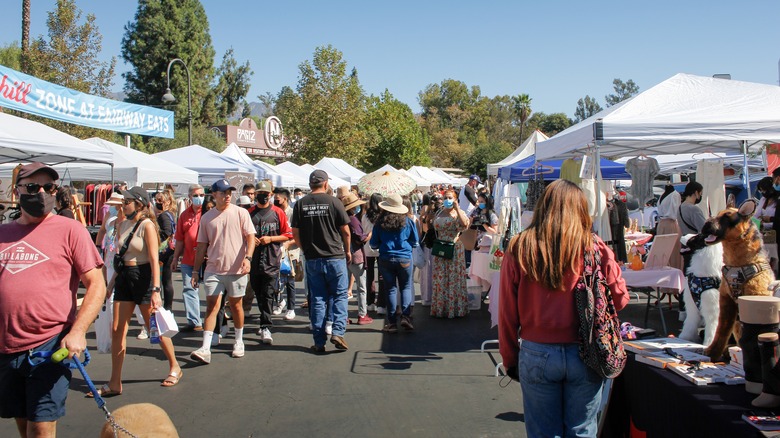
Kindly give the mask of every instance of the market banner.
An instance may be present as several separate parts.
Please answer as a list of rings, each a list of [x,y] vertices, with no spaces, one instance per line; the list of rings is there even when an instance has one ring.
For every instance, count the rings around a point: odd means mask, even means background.
[[[0,106],[48,118],[90,127],[126,133],[168,138],[174,138],[174,112],[140,105],[126,103],[87,94],[51,83],[0,65]]]

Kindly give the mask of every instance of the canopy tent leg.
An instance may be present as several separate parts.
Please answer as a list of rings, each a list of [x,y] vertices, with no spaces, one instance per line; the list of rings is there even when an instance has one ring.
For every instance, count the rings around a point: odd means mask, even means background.
[[[743,153],[743,184],[747,191],[747,197],[751,198],[752,196],[750,184],[750,174],[748,166],[748,154],[747,141],[743,140],[741,142]]]

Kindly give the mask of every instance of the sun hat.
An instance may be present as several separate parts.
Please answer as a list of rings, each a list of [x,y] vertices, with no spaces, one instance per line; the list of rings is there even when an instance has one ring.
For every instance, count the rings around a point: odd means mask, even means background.
[[[401,196],[397,194],[392,194],[385,197],[383,201],[378,204],[380,208],[391,213],[402,214],[408,213],[408,209],[403,203]]]
[[[237,205],[242,206],[246,206],[251,205],[251,200],[248,195],[243,195],[238,198]]]
[[[350,192],[344,196],[341,200],[344,205],[346,211],[348,211],[357,206],[362,205],[366,203],[365,201],[360,199],[353,193]]]
[[[104,203],[108,205],[119,206],[123,205],[124,200],[124,196],[122,194],[114,192],[115,193],[112,193],[110,197],[110,198]]]

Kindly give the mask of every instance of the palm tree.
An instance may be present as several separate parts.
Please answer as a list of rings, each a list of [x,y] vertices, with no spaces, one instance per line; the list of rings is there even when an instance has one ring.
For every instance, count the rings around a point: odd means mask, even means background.
[[[22,0],[22,31],[21,46],[22,50],[21,63],[22,71],[27,71],[27,60],[29,47],[30,31],[31,0]]]
[[[512,99],[514,110],[520,122],[520,142],[524,141],[523,140],[523,132],[524,126],[526,122],[532,113],[531,104],[532,99],[530,98],[528,94],[519,94],[521,95],[511,97]]]

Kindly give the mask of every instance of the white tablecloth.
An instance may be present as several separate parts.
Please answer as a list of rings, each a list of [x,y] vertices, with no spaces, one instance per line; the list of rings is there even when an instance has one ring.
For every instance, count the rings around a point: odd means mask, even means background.
[[[494,272],[489,267],[492,256],[486,252],[482,252],[472,251],[471,256],[471,263],[468,274],[471,280],[480,284],[485,292],[490,289]]]
[[[646,269],[635,271],[628,269],[622,272],[622,276],[628,286],[641,287],[661,287],[670,288],[682,291],[687,288],[687,279],[680,269],[668,267],[657,269]]]

